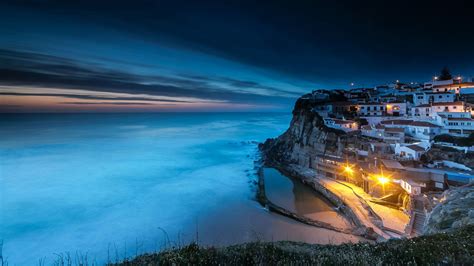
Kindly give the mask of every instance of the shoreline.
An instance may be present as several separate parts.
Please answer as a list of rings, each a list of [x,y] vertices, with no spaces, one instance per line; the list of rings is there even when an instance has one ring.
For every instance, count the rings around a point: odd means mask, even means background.
[[[319,183],[313,182],[307,182],[303,175],[294,169],[285,167],[280,165],[271,165],[260,163],[258,166],[258,185],[256,195],[257,200],[262,206],[267,208],[272,211],[302,223],[317,227],[362,237],[368,240],[377,240],[382,237],[373,230],[373,228],[365,226],[358,218],[351,208],[345,204],[343,200]],[[316,220],[310,219],[292,212],[272,202],[266,197],[265,190],[265,186],[263,169],[267,167],[276,169],[288,178],[294,179],[309,187],[314,190],[331,203],[349,222],[352,228],[346,229],[336,227],[328,223]]]
[[[258,171],[258,179],[257,200],[261,205],[269,210],[302,223],[313,226],[330,230],[335,231],[341,233],[354,235],[352,228],[341,228],[334,226],[329,223],[317,220],[312,219],[299,215],[280,206],[271,201],[266,195],[265,188],[264,176],[263,169],[266,167],[261,167]],[[352,221],[348,220],[353,228],[353,224]],[[323,196],[325,199],[327,198]]]
[[[274,168],[287,177],[295,180],[309,187],[320,194],[337,208],[350,223],[354,225],[352,234],[369,239],[380,241],[396,238],[406,237],[406,224],[403,217],[395,221],[386,220],[387,216],[384,209],[379,206],[375,206],[365,194],[360,194],[360,191],[349,184],[322,176],[314,169],[310,168],[306,168],[298,164],[284,163],[276,161],[267,155],[262,143],[259,147],[260,155],[260,160],[255,162],[258,170],[259,186],[258,190],[262,190],[263,174],[262,169],[266,167]],[[267,199],[261,195],[257,195],[259,202],[264,206]],[[305,219],[294,219],[296,220],[305,223]],[[401,225],[402,221],[405,225]]]

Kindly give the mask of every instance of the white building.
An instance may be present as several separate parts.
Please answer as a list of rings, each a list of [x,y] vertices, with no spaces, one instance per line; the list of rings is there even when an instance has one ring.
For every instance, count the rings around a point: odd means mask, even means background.
[[[367,125],[361,126],[361,133],[364,137],[365,136],[382,140],[384,135],[385,128],[383,125],[379,124],[375,125]]]
[[[423,154],[430,149],[430,144],[426,142],[419,142],[421,143],[412,144],[408,144],[406,145],[397,143],[395,146],[395,154],[401,158],[403,159],[412,160],[418,160],[420,159],[422,154]]]
[[[426,104],[442,102],[454,102],[456,98],[456,94],[452,92],[416,92],[418,93],[413,93],[413,104],[416,106]]]
[[[345,132],[349,132],[358,130],[358,123],[352,120],[344,120],[332,118],[326,118],[325,117],[324,122],[327,127],[329,127],[345,131]]]
[[[358,115],[361,116],[381,116],[385,114],[385,113],[386,108],[384,103],[361,103],[363,104],[359,104],[358,111]]]
[[[407,104],[404,102],[388,102],[390,103],[386,103],[385,107],[387,116],[388,115],[395,116],[405,116],[407,113]]]
[[[389,128],[391,127],[386,127],[384,130],[383,141],[386,143],[392,144],[399,143],[404,143],[405,141],[405,129],[401,128],[394,128],[396,127]]]
[[[416,117],[427,117],[434,118],[435,114],[441,112],[464,112],[465,110],[464,102],[460,101],[456,101],[458,102],[440,102],[428,104],[419,105],[411,108],[411,116]]]
[[[442,133],[445,134],[449,134],[453,135],[466,137],[470,135],[470,134],[474,132],[474,119],[471,118],[471,112],[439,112],[435,117],[436,121],[443,126]]]
[[[474,88],[474,82],[463,82],[461,77],[459,77],[455,79],[445,80],[439,81],[441,80],[437,80],[430,82],[426,82],[424,85],[424,89],[430,89],[434,92],[448,92],[450,91],[459,94],[460,90],[464,88]]]
[[[418,140],[425,141],[429,141],[433,139],[437,135],[441,134],[441,126],[428,122],[424,121],[404,120],[385,120],[380,123],[386,127],[403,128],[406,135]]]
[[[400,185],[408,194],[413,195],[420,195],[421,193],[421,189],[424,187],[426,187],[426,184],[416,182],[410,179],[405,180],[401,179],[400,181]]]
[[[474,103],[474,88],[462,88],[460,91],[460,96],[462,100],[470,103]]]
[[[374,126],[372,125],[365,125],[361,127],[361,135],[381,140],[386,143],[391,144],[400,143],[404,143],[405,141],[405,130],[402,128],[390,127],[386,127],[380,124],[378,124]]]

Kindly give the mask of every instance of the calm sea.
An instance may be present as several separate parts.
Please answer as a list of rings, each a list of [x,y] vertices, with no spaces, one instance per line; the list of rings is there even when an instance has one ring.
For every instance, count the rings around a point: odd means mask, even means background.
[[[256,186],[252,183],[255,179],[254,161],[257,157],[257,143],[285,132],[291,118],[289,114],[261,113],[159,113],[155,114],[21,114],[0,116],[0,146],[1,238],[3,242],[3,257],[12,265],[35,265],[41,258],[49,265],[61,254],[70,253],[72,257],[87,255],[89,261],[104,262],[108,259],[112,261],[196,240],[201,244],[224,245],[259,240],[293,240],[317,243],[336,243],[356,239],[327,230],[303,225],[265,210],[254,199]]]

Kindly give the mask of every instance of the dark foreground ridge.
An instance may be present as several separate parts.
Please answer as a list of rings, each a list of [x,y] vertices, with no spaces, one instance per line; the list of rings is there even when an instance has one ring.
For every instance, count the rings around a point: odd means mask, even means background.
[[[311,264],[338,265],[436,265],[444,264],[469,265],[474,264],[474,226],[470,225],[449,233],[443,233],[422,236],[410,239],[391,240],[386,242],[373,244],[366,243],[333,245],[321,245],[292,242],[257,242],[221,248],[203,247],[193,244],[180,248],[176,248],[158,253],[142,255],[130,261],[126,261],[115,265],[276,265],[307,265]]]

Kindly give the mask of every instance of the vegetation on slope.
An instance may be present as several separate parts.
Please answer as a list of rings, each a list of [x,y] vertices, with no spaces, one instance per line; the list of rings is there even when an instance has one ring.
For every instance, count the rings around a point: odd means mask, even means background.
[[[404,265],[408,264],[419,265],[448,264],[461,264],[472,265],[474,261],[474,226],[468,226],[452,232],[428,235],[410,239],[392,240],[382,243],[373,244],[365,243],[336,245],[315,245],[291,242],[282,242],[268,243],[258,242],[221,248],[207,247],[201,247],[195,244],[154,254],[140,256],[130,261],[123,262],[118,265],[272,265],[276,264],[283,265],[319,264],[330,265],[380,265],[384,264],[395,265]]]

